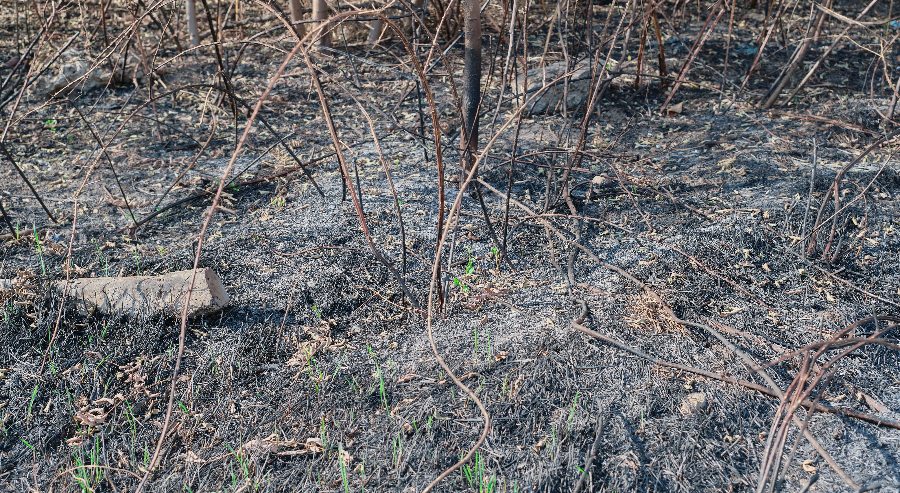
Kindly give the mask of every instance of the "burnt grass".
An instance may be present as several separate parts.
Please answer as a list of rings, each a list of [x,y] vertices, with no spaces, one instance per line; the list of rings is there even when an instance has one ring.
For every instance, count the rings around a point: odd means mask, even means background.
[[[872,56],[848,43],[830,56],[807,91],[772,112],[755,107],[796,46],[776,43],[744,90],[738,90],[753,58],[754,31],[737,27],[723,93],[724,23],[700,53],[673,103],[683,103],[680,113],[658,114],[666,94],[647,78],[636,88],[624,75],[610,84],[588,129],[586,153],[570,179],[579,221],[557,197],[565,153],[577,140],[581,115],[534,115],[522,119],[510,195],[542,216],[509,207],[508,264],[499,260],[475,195],[466,192],[452,252],[444,251],[445,300],[434,321],[434,340],[449,365],[482,400],[493,420],[490,433],[475,460],[442,482],[439,491],[570,492],[588,467],[584,491],[754,491],[779,400],[741,386],[655,364],[580,333],[570,325],[586,302],[586,326],[651,356],[735,378],[763,383],[729,348],[703,330],[673,322],[654,298],[631,280],[594,262],[543,225],[547,221],[606,262],[622,269],[660,296],[679,318],[713,326],[760,364],[820,340],[869,315],[897,315],[900,302],[900,169],[896,138],[888,138],[841,179],[842,202],[831,258],[823,258],[824,240],[807,256],[803,241],[839,170],[887,132],[877,111],[886,112],[891,93],[870,90]],[[466,452],[482,430],[477,408],[441,371],[427,342],[425,313],[412,307],[396,278],[370,251],[346,193],[314,89],[301,62],[293,61],[261,114],[277,136],[258,123],[236,165],[243,174],[230,187],[204,241],[199,265],[216,269],[230,293],[231,305],[219,314],[189,321],[170,428],[146,491],[419,491]],[[147,96],[147,89],[123,85],[78,92],[52,104],[27,96],[6,143],[60,221],[51,224],[10,165],[0,165],[0,195],[21,234],[1,237],[0,278],[28,279],[23,288],[0,299],[0,491],[134,491],[161,433],[178,346],[179,321],[165,317],[82,315],[48,285],[64,277],[71,235],[70,276],[155,274],[190,268],[209,195],[178,201],[215,186],[235,146],[234,118],[226,100],[202,87],[160,99],[116,130]],[[376,245],[390,261],[405,272],[406,287],[421,305],[426,302],[437,233],[436,153],[426,109],[423,145],[414,79],[397,63],[400,49],[389,41],[376,51],[357,44],[314,55]],[[800,411],[808,429],[856,484],[878,491],[899,491],[900,431],[840,415]],[[823,403],[900,421],[900,363],[895,345],[863,347],[840,360],[812,394]],[[852,491],[792,425],[788,433],[777,491]],[[283,58],[270,44],[247,45],[233,78],[236,93],[252,105]],[[458,193],[458,119],[446,77],[431,78],[442,122],[448,205]],[[162,77],[168,86],[218,82],[210,51],[178,58]],[[480,178],[506,191],[514,132],[506,130],[484,160]],[[403,234],[369,129],[352,95],[369,110],[400,200]],[[668,56],[684,61],[703,19],[666,38]],[[765,368],[783,390],[800,370],[799,357]],[[281,173],[294,163],[275,143],[284,136],[324,193],[300,172]],[[503,231],[504,198],[482,190],[494,229]],[[175,204],[128,235],[132,216],[146,218],[160,204]],[[79,107],[108,146],[105,156],[72,105]],[[163,192],[193,160],[207,138],[211,141],[177,187]],[[485,98],[493,109],[500,92],[495,79]],[[77,228],[72,236],[73,197],[79,187]],[[492,109],[483,116],[484,144],[490,136]],[[574,286],[566,273],[574,250]],[[538,54],[545,36],[535,33]]]

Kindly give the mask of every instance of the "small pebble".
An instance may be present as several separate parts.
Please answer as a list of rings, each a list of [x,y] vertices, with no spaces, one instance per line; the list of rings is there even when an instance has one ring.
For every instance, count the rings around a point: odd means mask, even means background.
[[[682,401],[679,409],[682,415],[687,416],[696,414],[706,409],[708,403],[706,394],[701,392],[694,392],[687,395]]]

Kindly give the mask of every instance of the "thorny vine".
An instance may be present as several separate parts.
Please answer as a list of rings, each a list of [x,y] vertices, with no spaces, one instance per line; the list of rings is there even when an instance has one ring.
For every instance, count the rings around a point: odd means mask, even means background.
[[[674,79],[668,75],[659,18],[666,18],[662,3],[627,1],[615,22],[610,9],[599,40],[588,34],[587,56],[591,60],[589,94],[581,108],[575,145],[562,151],[567,163],[546,173],[546,193],[543,211],[535,211],[512,196],[513,168],[524,160],[513,148],[505,192],[479,175],[500,136],[514,128],[516,144],[526,108],[574,69],[562,29],[548,22],[547,45],[555,28],[567,62],[567,71],[531,94],[514,94],[505,102],[502,90],[495,105],[490,137],[483,147],[478,145],[478,118],[491,112],[487,96],[475,102],[469,93],[460,98],[454,80],[449,80],[454,106],[464,122],[458,136],[464,148],[460,186],[449,208],[446,200],[442,118],[429,77],[440,67],[451,73],[455,64],[451,53],[459,37],[442,47],[442,34],[456,29],[458,1],[439,6],[437,25],[426,23],[427,6],[422,8],[403,2],[335,14],[305,34],[276,4],[257,0],[256,5],[270,13],[296,41],[253,105],[237,94],[232,79],[242,52],[229,62],[223,24],[206,0],[202,1],[209,43],[181,51],[177,56],[153,66],[142,47],[139,30],[143,22],[175,4],[161,0],[134,12],[133,21],[118,35],[108,40],[86,73],[56,91],[57,95],[67,94],[105,64],[119,65],[115,55],[132,49],[136,35],[142,65],[154,74],[171,61],[208,47],[214,53],[217,83],[191,84],[158,91],[149,83],[147,99],[126,115],[117,128],[100,132],[75,102],[69,102],[92,137],[97,152],[83,183],[105,158],[131,218],[127,231],[132,235],[166,211],[192,201],[212,198],[197,233],[188,301],[192,292],[207,232],[220,207],[225,189],[235,183],[248,187],[301,171],[324,198],[324,194],[309,166],[334,157],[366,243],[373,255],[392,275],[410,306],[424,317],[425,332],[436,363],[477,408],[482,418],[481,434],[460,459],[436,476],[422,491],[428,492],[472,459],[491,432],[491,415],[476,393],[461,380],[441,354],[433,331],[444,298],[445,250],[452,251],[467,190],[471,187],[483,213],[484,226],[509,267],[514,267],[507,253],[512,205],[530,220],[536,220],[568,247],[565,277],[571,299],[579,311],[570,323],[574,330],[652,363],[750,389],[779,400],[760,470],[757,492],[771,490],[790,460],[784,453],[791,422],[850,488],[865,488],[849,476],[809,431],[807,424],[815,412],[833,413],[900,430],[900,423],[875,415],[821,403],[814,390],[833,376],[835,363],[870,344],[899,349],[886,335],[900,323],[896,315],[879,314],[856,321],[825,340],[786,353],[771,362],[758,362],[723,336],[716,322],[692,322],[679,317],[653,289],[619,266],[602,261],[582,240],[587,220],[573,199],[573,177],[580,171],[596,108],[615,78],[627,69],[613,68],[615,51],[628,45],[633,29],[641,29],[640,49],[635,78],[655,76],[641,72],[647,33],[652,28],[658,45],[658,81],[668,91],[659,110],[665,114],[687,80],[692,64],[728,13],[729,52],[736,2],[719,0],[706,9],[704,21]],[[410,71],[427,107],[427,119],[420,104],[420,136],[433,153],[437,194],[436,238],[425,307],[407,282],[407,250],[400,203],[371,117],[361,101],[356,100],[376,147],[402,233],[400,268],[379,246],[369,228],[357,173],[355,185],[345,150],[354,145],[345,143],[329,109],[328,82],[318,60],[335,48],[313,47],[317,39],[349,23],[376,19],[402,47],[402,64]],[[214,190],[200,190],[160,207],[162,201],[207,149],[215,127],[192,161],[167,189],[154,211],[139,219],[134,213],[107,150],[135,117],[158,101],[194,89],[218,94],[220,104],[228,106],[234,127],[235,146]],[[636,285],[654,299],[670,322],[703,331],[723,344],[765,385],[657,358],[589,328],[590,306],[580,295],[574,268],[580,255]],[[301,57],[334,151],[304,162],[287,142],[291,135],[280,135],[261,114],[267,100],[295,57]],[[41,49],[58,20],[56,15],[71,2],[50,2],[42,23],[0,85],[0,109],[9,113],[0,142],[0,154],[14,169],[51,221],[58,222],[4,140],[8,132],[40,109],[59,102],[52,100],[17,117],[25,93],[77,38],[71,37],[41,66],[24,63]],[[842,214],[865,197],[879,173],[848,201],[840,191],[849,170],[900,133],[895,129],[880,136],[838,172],[819,206],[811,229],[802,237],[801,254],[836,264],[841,254]],[[867,27],[859,22],[876,3],[872,1],[853,19],[832,12],[830,4],[812,9],[805,38],[761,102],[763,108],[773,107],[830,18],[846,25],[787,97],[790,102],[852,29]],[[244,172],[233,172],[257,120],[274,138],[290,157],[296,165],[274,174],[237,181]],[[520,10],[514,1],[498,25],[509,26],[501,85],[519,68],[529,68],[527,32],[530,1]],[[188,326],[186,302],[180,318],[180,328],[163,424],[150,461],[136,489],[142,491],[159,464],[169,432]],[[789,8],[782,3],[772,17],[766,13],[759,49],[739,88],[742,92],[764,59],[763,53]],[[790,385],[784,390],[765,370],[793,358],[802,362]],[[496,229],[481,191],[489,191],[503,201],[502,227]],[[881,116],[886,129],[895,123],[894,109],[900,84],[884,69],[885,85],[894,94],[891,108]],[[79,212],[79,191],[74,194],[66,262],[66,280]],[[571,230],[564,230],[546,218],[562,203],[569,212],[558,216],[572,222]],[[556,7],[556,23],[578,8],[567,0]],[[16,235],[9,213],[0,196],[0,216],[12,235]],[[504,102],[516,105],[500,125],[494,126]],[[594,459],[602,425],[597,425],[597,436],[586,461],[588,471]],[[497,42],[490,60],[493,77],[503,45]],[[408,38],[400,19],[410,19],[415,26],[414,39]],[[617,182],[640,209],[628,185],[616,170]],[[61,306],[44,358],[53,345],[62,314]],[[874,324],[870,335],[857,336],[854,331]],[[862,290],[864,294],[896,307],[895,302]],[[432,137],[425,137],[424,120],[431,119]],[[248,112],[242,132],[238,133],[242,112]],[[239,51],[256,41],[240,40]],[[575,487],[579,491],[587,477],[587,470]],[[652,229],[651,220],[641,212],[645,224]]]

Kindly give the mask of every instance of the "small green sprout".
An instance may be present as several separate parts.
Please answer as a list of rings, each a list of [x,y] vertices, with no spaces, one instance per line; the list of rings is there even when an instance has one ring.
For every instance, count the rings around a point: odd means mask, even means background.
[[[386,390],[385,381],[382,370],[376,356],[377,356],[371,346],[367,344],[367,350],[376,367],[375,376],[377,380],[377,386],[381,403],[387,412],[390,409],[386,395]]]
[[[580,391],[577,391],[570,406],[567,422],[567,427],[570,432],[571,430],[575,415],[579,404],[580,397]]]
[[[459,277],[454,277],[452,282],[460,291],[464,293],[469,293],[470,289],[468,285],[464,280],[465,278],[473,276],[475,272],[475,260],[470,251],[469,258],[467,262],[465,267],[463,276]]]
[[[327,428],[324,417],[323,415],[320,419],[320,424],[319,437],[323,448],[326,449],[328,448],[328,437]]]
[[[270,199],[270,205],[278,209],[284,208],[286,205],[286,198],[283,196],[277,196]]]
[[[349,476],[347,468],[347,462],[345,459],[345,454],[342,448],[339,448],[338,459],[339,466],[341,478],[343,489],[345,493],[350,493],[349,480]]]
[[[457,277],[453,277],[453,284],[461,291],[465,293],[469,293],[469,287],[462,281]]]
[[[41,269],[42,275],[45,276],[47,275],[47,271],[45,262],[43,254],[44,249],[43,244],[40,238],[37,228],[33,224],[34,239],[35,247],[35,251],[39,258]]]
[[[498,482],[497,476],[492,475],[487,475],[484,461],[480,453],[476,452],[470,464],[463,465],[461,471],[466,484],[474,491],[478,493],[493,493],[496,489]]]
[[[26,413],[29,418],[32,416],[33,406],[35,402],[38,392],[39,388],[37,384],[33,387],[27,408],[27,412]]]

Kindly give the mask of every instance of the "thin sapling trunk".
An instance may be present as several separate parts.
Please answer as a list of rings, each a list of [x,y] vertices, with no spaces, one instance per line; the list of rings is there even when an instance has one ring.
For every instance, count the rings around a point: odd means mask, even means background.
[[[186,8],[187,26],[190,38],[190,47],[198,47],[200,43],[199,34],[196,16],[196,7],[195,0],[186,0]]]
[[[478,148],[478,116],[480,99],[481,67],[482,46],[481,41],[481,27],[480,0],[464,0],[463,4],[464,12],[464,24],[465,46],[463,81],[464,86],[462,98],[462,129],[460,142],[463,159],[463,173],[460,184],[464,181],[466,175],[474,164]]]
[[[323,28],[319,38],[319,45],[325,47],[329,47],[331,44],[330,34],[324,21],[326,21],[328,17],[328,8],[325,0],[313,0],[312,9],[313,20],[318,21],[318,25]]]
[[[305,33],[305,29],[303,24],[296,24],[302,20],[303,12],[302,6],[300,0],[291,0],[289,1],[291,20],[294,25],[296,32],[301,36]]]

